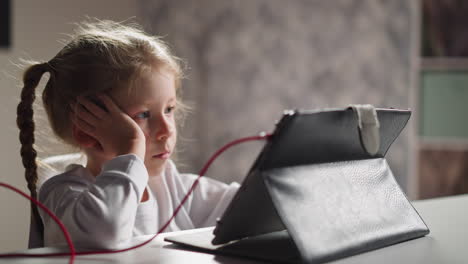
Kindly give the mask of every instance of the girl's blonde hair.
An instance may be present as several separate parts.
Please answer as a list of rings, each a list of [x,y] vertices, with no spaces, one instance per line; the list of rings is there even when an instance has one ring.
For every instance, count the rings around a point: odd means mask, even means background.
[[[31,195],[35,198],[37,197],[36,188],[37,177],[36,152],[33,146],[34,138],[33,103],[35,99],[35,90],[44,73],[48,72],[50,77],[42,94],[43,103],[53,131],[58,137],[71,145],[75,145],[72,135],[72,124],[70,118],[70,103],[74,102],[78,96],[90,96],[94,94],[106,92],[112,89],[133,89],[134,83],[142,73],[155,69],[169,70],[174,74],[176,90],[179,94],[182,75],[182,70],[178,59],[172,55],[165,43],[157,37],[147,35],[135,24],[130,25],[109,21],[94,20],[79,24],[69,43],[53,58],[49,62],[33,64],[25,70],[23,78],[24,85],[21,94],[21,100],[17,109],[17,123],[20,130],[21,154],[23,164],[26,170],[25,175]]]

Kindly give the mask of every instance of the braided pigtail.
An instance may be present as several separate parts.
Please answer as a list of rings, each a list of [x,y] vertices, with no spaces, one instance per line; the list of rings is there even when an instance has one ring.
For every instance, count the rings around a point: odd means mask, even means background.
[[[25,169],[25,176],[30,193],[33,198],[37,199],[37,193],[36,184],[38,179],[36,159],[37,153],[34,147],[35,138],[34,135],[35,126],[33,118],[33,105],[35,98],[35,90],[43,74],[49,70],[48,64],[44,63],[45,64],[36,64],[29,67],[24,74],[23,78],[24,86],[21,93],[21,100],[17,108],[17,125],[20,131],[19,136],[21,147],[20,152],[23,165]],[[39,216],[37,206],[31,202],[31,214],[32,220],[37,224],[36,228],[37,234],[40,238],[41,241],[43,237],[43,226]]]

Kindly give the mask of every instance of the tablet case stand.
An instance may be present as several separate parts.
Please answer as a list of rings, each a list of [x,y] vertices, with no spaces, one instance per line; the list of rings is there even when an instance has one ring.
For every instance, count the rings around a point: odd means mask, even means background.
[[[211,245],[197,245],[197,238],[192,236],[192,242],[168,240],[222,253],[289,263],[321,263],[357,254],[427,235],[429,230],[398,185],[385,159],[386,152],[405,126],[410,116],[409,110],[377,109],[368,105],[356,105],[349,108],[314,111],[293,111],[286,113],[277,125],[275,132],[260,154],[235,197],[217,224]],[[260,247],[255,247],[255,241],[262,241],[274,255],[277,250],[297,251],[290,256],[266,258],[259,256]]]

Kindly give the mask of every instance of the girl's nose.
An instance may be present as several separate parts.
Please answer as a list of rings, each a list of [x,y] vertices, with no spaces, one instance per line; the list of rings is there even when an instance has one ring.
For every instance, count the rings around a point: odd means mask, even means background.
[[[174,132],[175,128],[174,129],[174,124],[165,118],[161,118],[159,122],[158,123],[156,131],[156,139],[159,140],[165,140],[171,136]]]

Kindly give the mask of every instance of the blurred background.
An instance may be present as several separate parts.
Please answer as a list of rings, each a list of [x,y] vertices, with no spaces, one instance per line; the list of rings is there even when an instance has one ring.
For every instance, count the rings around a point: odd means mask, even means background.
[[[129,20],[140,23],[147,32],[161,36],[187,65],[183,98],[193,109],[180,131],[177,161],[180,171],[196,173],[212,153],[230,140],[271,130],[285,109],[306,109],[332,107],[345,107],[350,104],[370,103],[380,107],[413,109],[412,119],[386,155],[397,180],[410,199],[422,199],[466,193],[468,189],[468,125],[466,121],[468,103],[468,2],[460,0],[391,0],[302,0],[292,1],[274,0],[228,1],[208,0],[186,1],[156,0],[79,0],[44,0],[40,1],[0,0],[0,170],[0,180],[27,191],[20,160],[18,133],[15,122],[21,84],[20,58],[47,61],[63,47],[63,41],[74,28],[73,23],[85,20],[87,16],[120,21]],[[0,190],[0,252],[26,248],[29,226],[29,202],[6,190]],[[235,147],[222,156],[209,171],[208,176],[227,182],[242,180],[261,148],[263,143],[251,143]],[[39,101],[37,107],[37,146],[41,157],[71,152],[55,139],[49,129]],[[37,91],[42,92],[46,75]]]

